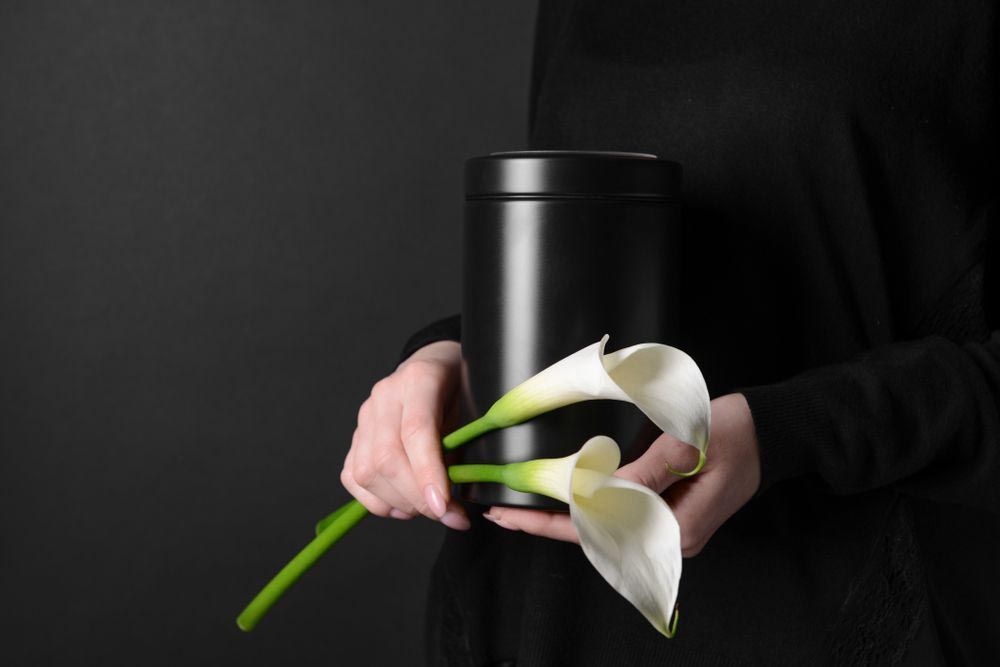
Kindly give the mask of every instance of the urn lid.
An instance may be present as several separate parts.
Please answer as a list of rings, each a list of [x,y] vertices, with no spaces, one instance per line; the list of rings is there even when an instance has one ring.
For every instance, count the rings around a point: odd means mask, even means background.
[[[628,152],[544,150],[493,153],[467,160],[465,166],[465,193],[467,199],[500,198],[614,198],[666,200],[680,195],[681,167],[678,163],[661,159],[652,154]]]

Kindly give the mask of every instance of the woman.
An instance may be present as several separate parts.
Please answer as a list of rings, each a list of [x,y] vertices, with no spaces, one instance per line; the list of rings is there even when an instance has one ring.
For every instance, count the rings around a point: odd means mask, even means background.
[[[990,664],[1000,658],[1000,346],[997,328],[997,132],[996,8],[993,3],[701,2],[576,3],[564,9],[541,3],[531,98],[531,147],[652,152],[685,165],[684,334],[676,343],[699,361],[714,396],[709,463],[701,474],[685,481],[662,474],[664,462],[690,466],[688,449],[664,435],[619,474],[662,491],[681,522],[685,560],[678,637],[668,641],[660,636],[588,566],[565,515],[506,508],[490,508],[485,521],[450,497],[438,446],[461,379],[458,317],[437,322],[410,338],[397,371],[378,383],[363,407],[341,480],[372,513],[403,519],[422,514],[451,527],[434,571],[429,612],[429,658],[433,664],[914,664]]]

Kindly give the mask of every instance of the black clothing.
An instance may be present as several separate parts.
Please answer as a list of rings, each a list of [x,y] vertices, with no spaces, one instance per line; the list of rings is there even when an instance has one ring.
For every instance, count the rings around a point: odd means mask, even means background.
[[[698,360],[713,396],[740,390],[748,397],[761,448],[763,484],[758,496],[720,529],[700,555],[684,562],[678,637],[664,640],[592,570],[578,547],[508,532],[480,521],[467,533],[449,532],[433,574],[428,639],[433,664],[485,664],[511,658],[519,665],[568,664],[996,664],[1000,659],[1000,381],[997,191],[997,20],[995,3],[926,1],[590,2],[561,9],[541,2],[532,91],[531,147],[652,152],[685,166],[684,333],[675,343]],[[459,337],[458,318],[451,318],[413,336],[403,355],[432,340]]]

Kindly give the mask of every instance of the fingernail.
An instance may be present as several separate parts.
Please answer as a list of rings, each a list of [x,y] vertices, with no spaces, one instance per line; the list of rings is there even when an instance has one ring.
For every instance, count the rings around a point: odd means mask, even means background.
[[[482,514],[486,519],[494,523],[499,526],[508,530],[518,530],[518,528],[512,524],[489,512]]]
[[[465,516],[455,511],[447,511],[441,518],[441,523],[455,530],[468,530],[470,527],[470,522]]]
[[[440,491],[432,484],[428,484],[424,489],[425,498],[431,510],[438,518],[442,518],[446,513],[446,504]]]
[[[390,517],[397,519],[404,520],[412,518],[409,514],[407,514],[396,508],[392,508],[389,513]]]

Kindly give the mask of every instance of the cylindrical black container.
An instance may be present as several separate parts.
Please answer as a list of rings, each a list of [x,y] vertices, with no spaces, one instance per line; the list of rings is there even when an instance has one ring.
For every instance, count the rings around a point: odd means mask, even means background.
[[[497,153],[466,161],[465,191],[462,345],[468,391],[463,405],[469,419],[483,414],[500,395],[559,359],[610,334],[607,351],[649,341],[671,342],[677,331],[680,165],[647,154],[562,151]],[[590,401],[561,408],[522,424],[490,433],[459,449],[459,461],[501,463],[569,455],[595,434],[609,435],[625,450],[650,443],[657,433],[634,405],[612,401]],[[516,492],[496,483],[461,485],[461,498],[479,503],[554,509],[566,507],[546,497]]]

